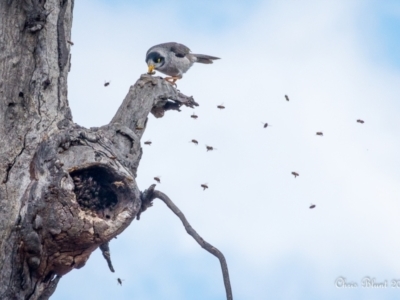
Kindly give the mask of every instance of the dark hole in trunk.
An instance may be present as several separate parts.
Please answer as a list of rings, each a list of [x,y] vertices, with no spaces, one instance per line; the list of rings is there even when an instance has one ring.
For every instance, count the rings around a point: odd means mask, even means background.
[[[117,204],[118,200],[117,196],[112,187],[111,184],[116,180],[114,176],[104,168],[97,166],[92,166],[85,169],[77,170],[70,173],[75,185],[74,191],[78,202],[82,209],[98,212],[107,208],[112,209]]]

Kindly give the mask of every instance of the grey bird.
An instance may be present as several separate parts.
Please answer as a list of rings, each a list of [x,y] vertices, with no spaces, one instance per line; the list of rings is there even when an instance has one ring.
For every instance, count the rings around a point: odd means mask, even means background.
[[[184,45],[174,42],[170,42],[153,46],[146,52],[146,62],[148,66],[148,74],[154,74],[154,69],[169,76],[164,79],[175,85],[176,80],[181,79],[184,73],[186,73],[195,62],[199,63],[210,64],[215,60],[220,58],[207,55],[191,53],[190,49]]]

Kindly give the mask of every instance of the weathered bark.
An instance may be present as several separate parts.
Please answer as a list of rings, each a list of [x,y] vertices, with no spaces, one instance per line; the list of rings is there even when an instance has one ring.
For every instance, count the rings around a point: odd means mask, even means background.
[[[113,270],[109,254],[108,242],[122,231],[151,204],[147,201],[142,205],[143,196],[138,189],[135,179],[142,152],[140,140],[146,127],[148,113],[152,113],[157,117],[162,117],[167,109],[179,110],[181,104],[192,107],[197,104],[193,99],[182,94],[169,83],[160,78],[144,75],[132,86],[118,111],[109,124],[98,128],[87,129],[73,123],[67,96],[67,77],[70,66],[69,41],[72,21],[73,0],[5,0],[0,2],[0,237],[0,299],[48,299],[54,291],[61,277],[73,269],[84,266],[91,253],[100,246],[111,270]],[[223,256],[218,256],[225,270],[224,278],[228,278]],[[213,247],[198,238],[202,246]],[[220,251],[209,248],[215,254]]]
[[[40,144],[58,131],[58,125],[71,123],[71,116],[67,99],[67,81],[69,50],[66,42],[56,37],[69,37],[70,33],[73,1],[41,1],[37,0],[15,1],[0,1],[0,180],[0,299],[29,298],[29,294],[34,299],[41,294],[43,289],[51,285],[49,278],[45,284],[38,284],[42,279],[29,273],[31,269],[40,270],[46,261],[41,260],[47,247],[42,244],[41,227],[41,220],[45,220],[39,212],[43,210],[44,202],[39,200],[46,196],[39,193],[46,191],[47,199],[51,180],[43,172],[48,172],[48,168],[42,169],[39,175],[37,168],[31,163]]]

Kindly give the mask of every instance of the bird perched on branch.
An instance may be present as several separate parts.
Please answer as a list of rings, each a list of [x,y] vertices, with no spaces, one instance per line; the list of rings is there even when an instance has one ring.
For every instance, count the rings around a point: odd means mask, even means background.
[[[181,79],[184,73],[186,73],[195,62],[199,63],[208,64],[214,63],[212,61],[220,58],[201,54],[193,54],[185,45],[173,42],[169,42],[153,46],[146,52],[146,62],[148,66],[148,74],[154,74],[154,69],[169,76],[164,79],[175,85],[176,80]]]

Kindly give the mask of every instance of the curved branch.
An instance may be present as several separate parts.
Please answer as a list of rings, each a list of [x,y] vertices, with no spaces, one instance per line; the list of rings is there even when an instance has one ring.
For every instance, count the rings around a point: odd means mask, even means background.
[[[226,293],[227,300],[231,300],[233,299],[231,286],[229,276],[228,267],[224,255],[216,248],[204,240],[193,228],[187,220],[183,213],[180,210],[172,201],[168,196],[158,190],[154,190],[156,184],[152,184],[149,189],[145,190],[142,194],[142,209],[137,216],[139,220],[140,213],[147,209],[147,207],[152,206],[152,201],[157,198],[163,201],[173,212],[182,222],[188,234],[192,236],[201,247],[215,256],[219,259],[221,266]]]

